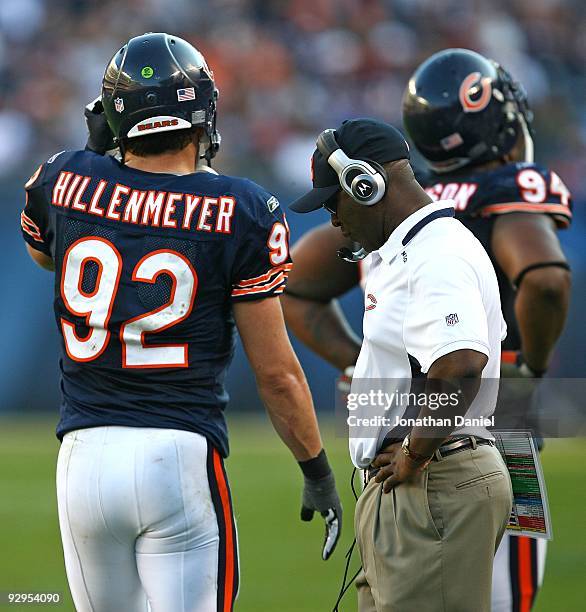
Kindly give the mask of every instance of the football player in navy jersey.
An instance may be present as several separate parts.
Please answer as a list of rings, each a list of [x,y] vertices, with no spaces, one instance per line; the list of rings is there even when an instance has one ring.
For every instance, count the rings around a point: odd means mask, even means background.
[[[249,180],[217,174],[209,164],[221,142],[216,127],[217,88],[203,56],[185,40],[162,33],[134,37],[115,54],[105,71],[101,98],[85,110],[90,133],[86,150],[61,152],[42,164],[26,185],[26,205],[20,221],[31,258],[56,274],[54,309],[62,337],[61,372],[62,403],[57,435],[62,440],[57,469],[58,507],[67,574],[77,611],[231,611],[239,588],[237,536],[224,462],[229,447],[223,412],[228,400],[223,380],[232,357],[237,327],[274,427],[300,464],[304,477],[301,519],[310,520],[316,510],[324,516],[327,533],[321,556],[327,560],[340,536],[342,514],[335,484],[322,444],[306,379],[287,338],[279,298],[291,267],[286,219],[277,199]],[[116,146],[121,159],[104,153]]]
[[[434,199],[454,199],[457,218],[467,226],[484,245],[496,268],[508,334],[503,346],[502,376],[539,378],[545,374],[566,319],[570,290],[570,271],[556,232],[571,223],[571,194],[557,173],[533,162],[532,117],[523,88],[502,67],[474,52],[461,49],[449,49],[433,55],[417,69],[405,90],[403,112],[405,127],[415,146],[428,163],[429,169],[417,178]],[[368,255],[347,241],[338,228],[327,224],[308,232],[292,249],[297,265],[289,280],[283,304],[288,325],[302,341],[349,377],[362,345],[339,309],[337,298],[355,286],[368,271]],[[530,609],[543,579],[546,541],[506,534],[496,554],[493,572],[492,612],[514,612]],[[368,591],[361,588],[363,574],[356,580],[360,598]],[[359,263],[353,266],[335,255],[341,249],[342,257]]]

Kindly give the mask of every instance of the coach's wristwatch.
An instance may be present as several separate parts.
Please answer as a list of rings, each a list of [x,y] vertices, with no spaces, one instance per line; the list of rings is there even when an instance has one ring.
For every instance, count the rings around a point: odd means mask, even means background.
[[[402,443],[402,449],[403,453],[416,463],[421,465],[422,469],[426,467],[431,461],[432,457],[428,457],[414,452],[409,449],[410,441],[410,434],[407,434],[404,439]]]

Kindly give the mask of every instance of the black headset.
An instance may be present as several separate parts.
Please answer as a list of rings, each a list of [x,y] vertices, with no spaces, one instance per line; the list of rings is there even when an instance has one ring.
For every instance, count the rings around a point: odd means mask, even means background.
[[[367,206],[371,206],[379,202],[384,196],[387,186],[388,178],[384,168],[379,164],[373,161],[358,160],[349,158],[339,146],[333,129],[326,129],[318,136],[316,144],[319,151],[337,173],[341,188],[358,203]]]

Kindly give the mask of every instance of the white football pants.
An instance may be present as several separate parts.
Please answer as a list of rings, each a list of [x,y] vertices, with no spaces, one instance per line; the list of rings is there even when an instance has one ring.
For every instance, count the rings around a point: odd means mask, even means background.
[[[547,540],[519,536],[506,532],[498,547],[493,565],[492,596],[492,603],[491,612],[527,612],[532,609],[535,598],[543,582],[547,544]]]
[[[59,518],[67,576],[77,612],[231,612],[238,589],[238,566],[237,537],[227,479],[220,454],[199,434],[180,430],[107,426],[74,431],[65,435],[59,454],[57,469],[57,490]]]

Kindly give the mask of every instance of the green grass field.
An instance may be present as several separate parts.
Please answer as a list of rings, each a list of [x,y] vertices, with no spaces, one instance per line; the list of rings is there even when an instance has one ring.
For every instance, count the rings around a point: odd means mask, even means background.
[[[336,598],[344,566],[344,555],[352,539],[353,499],[349,484],[351,470],[344,440],[334,437],[332,428],[326,427],[324,436],[345,506],[345,534],[333,558],[326,563],[321,560],[322,523],[317,520],[307,525],[298,519],[301,477],[298,469],[265,420],[232,420],[231,424],[232,453],[227,465],[232,487],[240,537],[241,561],[241,589],[236,608],[239,612],[320,612],[330,610]],[[73,610],[66,583],[57,523],[54,475],[58,444],[52,433],[53,425],[45,420],[0,420],[0,592],[59,591],[63,593],[63,604],[47,608],[53,610]],[[586,501],[586,445],[583,439],[549,441],[543,457],[554,524],[554,540],[550,545],[545,582],[536,607],[538,612],[584,611],[586,566],[586,531],[584,524]],[[342,611],[356,610],[352,589],[345,598]],[[0,609],[39,609],[43,606],[5,606]]]

